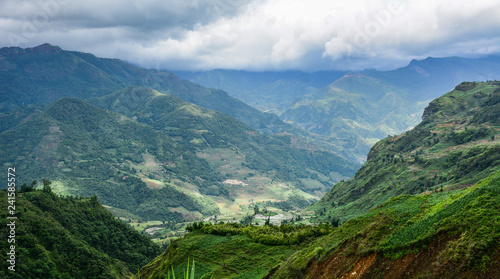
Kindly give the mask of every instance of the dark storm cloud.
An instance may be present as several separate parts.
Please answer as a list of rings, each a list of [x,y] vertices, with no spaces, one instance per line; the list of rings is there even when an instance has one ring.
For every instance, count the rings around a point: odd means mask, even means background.
[[[99,56],[119,58],[145,67],[179,69],[203,69],[222,68],[256,70],[289,69],[313,70],[338,68],[347,69],[378,68],[389,68],[403,65],[413,58],[424,58],[428,56],[473,56],[500,52],[500,2],[491,0],[470,1],[400,0],[357,0],[345,1],[265,0],[231,1],[227,0],[211,1],[194,0],[144,1],[122,0],[100,1],[40,0],[27,1],[5,0],[0,3],[0,45],[5,46],[17,45],[24,47],[33,46],[47,42],[71,50],[91,52]]]
[[[159,31],[164,35],[175,35],[180,30],[191,30],[194,26],[207,24],[222,17],[229,17],[238,12],[246,1],[228,1],[224,0],[214,1],[186,0],[154,1],[115,0],[105,1],[94,1],[45,0],[29,1],[5,0],[0,3],[0,15],[3,32],[9,31],[18,35],[28,37],[36,37],[28,33],[36,29],[38,37],[41,37],[50,31],[55,32],[71,32],[72,30],[129,29],[129,35],[137,32],[137,37],[143,38],[140,34],[155,34]]]

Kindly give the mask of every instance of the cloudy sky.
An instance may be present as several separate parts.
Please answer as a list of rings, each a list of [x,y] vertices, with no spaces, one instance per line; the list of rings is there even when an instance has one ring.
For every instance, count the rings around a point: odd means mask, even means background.
[[[278,0],[98,0],[73,1],[69,0],[1,0],[0,5],[0,46],[32,47],[44,43],[58,45],[64,49],[90,52],[100,57],[118,58],[144,67],[177,70],[205,70],[217,68],[253,70],[296,70],[313,71],[330,69],[357,70],[366,68],[389,69],[407,65],[411,59],[421,59],[431,56],[435,57],[454,56],[475,57],[490,54],[500,54],[500,0],[477,0],[473,1],[451,0]]]

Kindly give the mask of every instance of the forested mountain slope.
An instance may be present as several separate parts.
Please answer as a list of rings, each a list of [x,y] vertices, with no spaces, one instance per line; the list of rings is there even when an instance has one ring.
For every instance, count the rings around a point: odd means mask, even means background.
[[[167,136],[122,115],[101,109],[79,100],[68,98],[63,98],[50,106],[37,117],[1,134],[0,141],[2,148],[2,163],[16,167],[23,176],[20,182],[29,177],[40,179],[45,177],[53,181],[53,188],[58,194],[87,196],[95,195],[106,205],[124,209],[143,218],[149,219],[172,220],[181,218],[181,213],[171,212],[169,208],[182,206],[191,211],[198,211],[204,214],[217,212],[216,205],[199,197],[187,196],[179,189],[173,186],[155,189],[153,182],[148,188],[146,177],[137,175],[142,173],[167,172],[172,178],[191,181],[198,177],[202,178],[204,182],[197,183],[201,192],[211,186],[221,187],[218,176],[213,174],[208,163],[198,158],[190,151]],[[163,163],[165,168],[156,165],[158,161]],[[176,167],[168,169],[174,162]]]
[[[15,246],[15,271],[10,271],[7,267],[12,265],[4,259],[1,264],[0,277],[7,278],[128,278],[141,267],[160,253],[160,248],[148,238],[140,234],[124,223],[115,219],[105,208],[100,205],[95,196],[90,198],[74,197],[59,197],[50,191],[50,181],[44,181],[43,190],[33,191],[29,185],[22,186],[18,184],[15,200],[15,215],[7,215],[8,210],[2,210],[0,214],[2,219],[7,220],[7,216],[14,216],[18,219],[9,219],[15,222],[15,228],[3,225],[0,229],[0,235],[6,236],[1,246],[1,251],[4,256],[10,251],[11,245]],[[0,193],[0,203],[3,208],[7,209],[8,204],[7,191],[3,190]],[[12,234],[10,229],[14,229],[14,242],[8,244],[7,236]]]
[[[263,113],[230,96],[225,92],[219,89],[209,89],[188,81],[179,79],[175,74],[165,71],[140,68],[117,59],[97,58],[93,54],[63,50],[59,47],[46,44],[31,48],[7,47],[0,49],[0,104],[0,112],[6,113],[16,108],[31,104],[51,103],[62,97],[69,97],[79,99],[85,99],[103,96],[132,85],[148,87],[164,93],[169,93],[189,102],[227,114],[260,131],[271,133],[276,133],[290,130],[295,131],[291,126],[282,122],[276,115]]]

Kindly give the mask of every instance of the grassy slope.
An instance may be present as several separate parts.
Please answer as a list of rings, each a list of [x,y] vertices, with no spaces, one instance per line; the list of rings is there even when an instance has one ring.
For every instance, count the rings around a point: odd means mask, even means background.
[[[500,237],[499,197],[500,191],[500,173],[498,171],[466,190],[411,196],[402,196],[394,198],[359,218],[348,221],[330,235],[318,238],[306,248],[295,254],[287,261],[274,270],[269,278],[339,278],[354,272],[370,278],[379,276],[383,278],[444,278],[493,278],[500,275],[500,271],[494,263],[500,259],[499,241]]]
[[[498,120],[500,116],[498,107],[499,93],[497,81],[488,83],[468,83],[460,85],[453,91],[433,101],[424,112],[424,120],[417,127],[403,135],[386,138],[375,145],[370,152],[366,163],[351,180],[336,184],[321,200],[311,208],[318,213],[318,220],[327,220],[330,216],[346,220],[363,213],[394,196],[404,194],[416,194],[443,188],[449,190],[471,186],[497,169],[500,162],[500,145],[498,139],[500,124]]]
[[[173,269],[177,275],[179,271],[185,270],[188,258],[196,261],[196,278],[208,277],[221,278],[262,278],[270,269],[289,257],[295,252],[307,246],[308,238],[325,234],[332,228],[328,226],[314,227],[309,226],[295,227],[290,225],[284,226],[243,226],[233,223],[212,225],[195,223],[189,230],[194,231],[183,238],[171,243],[166,252],[144,267],[135,277],[140,278],[165,278]]]
[[[16,224],[16,269],[15,273],[7,270],[8,263],[4,260],[1,265],[0,277],[5,278],[127,278],[140,267],[159,254],[159,247],[120,221],[115,220],[113,216],[94,199],[68,198],[58,197],[52,193],[35,191],[33,192],[17,193],[15,201],[17,219]],[[5,191],[0,191],[0,203],[3,208],[7,208],[7,195]],[[3,241],[1,251],[3,255],[7,254],[9,242]],[[2,235],[7,238],[9,227],[4,225],[0,230]],[[3,210],[0,214],[2,219],[6,220],[7,210]]]

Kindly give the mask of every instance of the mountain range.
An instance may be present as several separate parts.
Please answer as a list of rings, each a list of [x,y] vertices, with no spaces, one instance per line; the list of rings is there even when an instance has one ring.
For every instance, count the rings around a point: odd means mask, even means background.
[[[143,86],[174,95],[186,101],[227,114],[260,131],[275,133],[285,131],[293,128],[279,120],[276,115],[263,113],[230,96],[222,90],[205,88],[201,86],[179,78],[173,73],[166,71],[150,70],[137,67],[117,59],[98,58],[91,54],[73,51],[67,51],[47,43],[33,48],[5,47],[0,49],[0,82],[2,86],[0,90],[0,112],[9,112],[16,108],[32,104],[45,104],[53,102],[62,97],[70,97],[78,99],[85,99],[103,96],[132,85]]]
[[[219,88],[227,92],[232,96],[239,99],[252,106],[262,111],[275,113],[279,115],[286,110],[295,99],[308,93],[312,93],[315,90],[326,86],[345,75],[347,71],[323,71],[310,73],[297,71],[274,72],[270,71],[260,72],[254,72],[230,70],[213,70],[201,72],[173,71],[179,77],[202,85],[211,88]]]
[[[316,144],[329,149],[351,160],[364,162],[367,154],[373,144],[388,135],[396,135],[415,127],[420,121],[419,117],[428,103],[434,99],[444,94],[463,81],[486,81],[500,78],[500,57],[495,56],[480,58],[462,58],[458,57],[432,58],[411,61],[408,66],[389,71],[368,70],[359,72],[340,72],[336,71],[312,73],[280,72],[270,74],[268,79],[260,78],[260,73],[221,70],[193,73],[178,73],[183,77],[202,85],[221,89],[263,111],[271,111],[277,113],[285,122],[297,125],[311,133]]]

